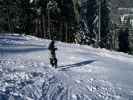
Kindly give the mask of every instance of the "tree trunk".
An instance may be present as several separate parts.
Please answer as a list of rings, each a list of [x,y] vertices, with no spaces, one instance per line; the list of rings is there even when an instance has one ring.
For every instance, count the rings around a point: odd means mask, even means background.
[[[63,31],[62,33],[63,23],[61,21],[59,30],[60,38],[61,42],[63,38],[62,39],[63,34],[62,36]]]
[[[49,39],[51,39],[50,26],[50,11],[48,9],[48,27],[47,32],[49,36]]]
[[[66,21],[65,26],[65,39],[67,43],[68,41],[68,30],[67,32],[68,28],[68,25]]]
[[[43,13],[42,18],[43,30],[43,38],[46,38],[46,34],[45,21],[45,17]]]
[[[7,6],[7,14],[8,20],[9,32],[13,33],[12,32],[12,25],[10,15],[9,6]]]

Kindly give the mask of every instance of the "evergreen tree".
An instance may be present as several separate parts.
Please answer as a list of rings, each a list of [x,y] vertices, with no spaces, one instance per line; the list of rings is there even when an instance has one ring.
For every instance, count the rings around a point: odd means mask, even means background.
[[[48,27],[50,27],[52,32],[54,32],[51,34],[56,34],[56,35],[58,38],[59,36],[58,40],[62,40],[72,42],[74,41],[74,33],[79,30],[78,29],[79,22],[80,16],[80,1],[78,0],[1,0],[0,3],[0,14],[1,12],[0,19],[0,31],[3,32],[7,32],[26,33],[26,34],[35,33],[33,34],[40,37],[44,37],[46,38],[45,34],[49,33],[48,32]],[[49,25],[48,23],[48,15],[47,6],[48,2],[53,2],[54,4],[54,5],[50,11],[50,18],[51,20]],[[59,39],[61,37],[63,39]]]
[[[95,0],[88,0],[87,3],[87,12],[86,16],[88,28],[89,31],[88,36],[89,36],[92,41],[95,36],[94,32],[95,28],[95,23],[94,22],[97,16],[97,1]]]
[[[119,38],[118,36],[119,40],[119,51],[127,53],[128,51],[129,53],[129,38],[128,40],[129,34],[129,29],[127,27],[125,30],[121,29],[119,33]]]
[[[19,29],[18,29],[20,33],[24,33],[29,34],[33,32],[33,26],[32,22],[35,15],[35,13],[32,8],[32,6],[30,2],[30,0],[21,0],[17,2],[17,8],[19,8],[19,12],[20,11],[18,15],[19,15]]]
[[[101,11],[100,9],[101,13],[100,11],[101,15],[100,17],[102,18],[100,18],[101,24],[100,22],[101,26],[100,32],[101,30],[100,34],[101,33],[100,47],[103,48],[107,48],[106,44],[107,45],[106,43],[108,43],[108,39],[110,27],[109,25],[110,23],[110,14],[109,1],[105,0],[101,0]]]
[[[15,4],[16,1],[12,0],[1,0],[0,3],[0,14],[1,12],[0,17],[0,24],[1,30],[0,31],[3,32],[14,32],[14,23],[16,20],[15,21],[16,17],[16,12],[17,10]]]

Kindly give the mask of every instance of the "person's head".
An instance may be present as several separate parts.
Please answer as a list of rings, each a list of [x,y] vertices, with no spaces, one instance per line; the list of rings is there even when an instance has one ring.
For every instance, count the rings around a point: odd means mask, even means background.
[[[56,36],[54,34],[52,37],[52,40],[56,40]]]
[[[53,44],[56,42],[53,40],[50,42]]]

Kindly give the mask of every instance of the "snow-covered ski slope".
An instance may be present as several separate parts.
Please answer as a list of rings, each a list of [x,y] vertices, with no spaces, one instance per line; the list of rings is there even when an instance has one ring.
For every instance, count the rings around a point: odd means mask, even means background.
[[[49,52],[47,48],[50,41],[46,40],[39,39],[35,37],[13,34],[15,35],[6,34],[8,35],[0,35],[0,100],[133,100],[133,56],[122,53],[111,51],[113,52],[103,49],[95,49],[91,47],[87,46],[82,46],[74,44],[69,44],[58,42],[56,42],[56,46],[58,49],[57,53],[58,63],[58,68],[56,69],[52,68],[49,63]]]

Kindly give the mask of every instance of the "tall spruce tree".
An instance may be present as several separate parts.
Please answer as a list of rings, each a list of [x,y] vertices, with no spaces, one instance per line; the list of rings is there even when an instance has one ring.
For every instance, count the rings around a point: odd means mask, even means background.
[[[101,8],[100,12],[101,11],[100,13],[102,15],[100,16],[101,18],[100,19],[101,23],[100,21],[101,27],[100,31],[102,32],[100,32],[101,34],[100,38],[101,37],[100,43],[100,47],[103,48],[107,48],[108,39],[110,27],[109,25],[110,23],[110,14],[109,1],[107,0],[101,0],[101,4],[100,2],[101,6],[100,4]]]
[[[129,31],[128,26],[126,29],[122,29],[120,30],[118,40],[119,38],[119,51],[127,53],[130,51],[129,46],[129,38],[128,40],[129,36]]]
[[[19,32],[29,34],[33,32],[33,30],[32,32],[33,28],[32,24],[33,18],[35,14],[33,13],[35,13],[32,8],[32,6],[30,2],[30,0],[21,0],[17,2],[17,8],[19,8],[19,12],[20,11],[18,15],[19,15]]]
[[[94,30],[95,25],[94,20],[96,19],[97,15],[97,1],[95,0],[88,0],[87,3],[87,12],[86,16],[88,28],[89,31],[88,35],[92,41],[94,39],[91,39],[95,37]]]
[[[14,32],[14,23],[16,20],[15,21],[16,17],[15,19],[17,8],[16,10],[15,3],[17,1],[11,0],[1,0],[0,3],[0,14],[1,12],[0,17],[0,32]]]

